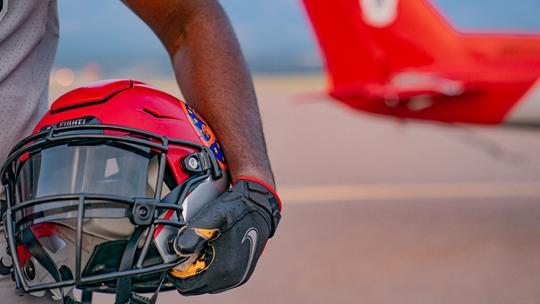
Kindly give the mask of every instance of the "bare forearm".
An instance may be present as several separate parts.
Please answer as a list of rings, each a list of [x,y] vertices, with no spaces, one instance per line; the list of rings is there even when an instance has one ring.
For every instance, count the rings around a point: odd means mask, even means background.
[[[222,146],[233,180],[239,176],[246,175],[261,179],[271,185],[275,186],[270,164],[267,154],[257,101],[251,77],[230,22],[216,0],[124,0],[156,33],[170,53],[178,84],[187,102],[201,114],[214,130]]]
[[[220,8],[215,9],[219,11],[206,11],[201,14],[187,26],[183,34],[183,43],[172,56],[175,71],[178,83],[186,99],[208,122],[214,130],[223,147],[233,179],[242,175],[254,176],[274,185],[274,181],[267,154],[256,97],[251,77],[244,61],[238,42],[227,18]]]

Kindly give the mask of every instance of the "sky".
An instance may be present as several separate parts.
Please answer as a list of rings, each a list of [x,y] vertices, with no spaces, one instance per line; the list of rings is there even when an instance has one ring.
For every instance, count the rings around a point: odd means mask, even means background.
[[[79,69],[88,62],[95,62],[110,69],[126,69],[144,66],[145,70],[170,72],[169,60],[161,44],[144,23],[118,0],[58,0],[60,20],[60,42],[56,65]],[[296,0],[223,0],[221,2],[228,13],[241,42],[243,50],[252,69],[267,72],[285,72],[297,70],[318,70],[321,65],[317,47],[302,9]]]
[[[160,43],[146,25],[118,0],[58,0],[60,19],[61,34],[56,66],[80,69],[89,63],[96,63],[107,73],[111,71],[115,73],[132,73],[143,70],[147,72],[172,75],[168,57]],[[309,25],[299,0],[220,0],[229,15],[239,38],[250,67],[257,73],[282,73],[319,71],[322,65],[318,49]],[[540,31],[540,0],[432,0],[452,21],[455,27],[461,30],[485,30],[494,29]]]

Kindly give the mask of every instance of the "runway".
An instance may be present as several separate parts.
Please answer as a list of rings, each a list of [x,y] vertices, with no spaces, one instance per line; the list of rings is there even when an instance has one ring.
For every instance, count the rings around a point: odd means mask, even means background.
[[[256,83],[270,155],[284,204],[283,220],[275,237],[271,240],[253,277],[245,286],[219,295],[183,298],[174,293],[162,294],[158,303],[255,303],[259,304],[272,303],[461,303],[540,303],[540,131],[487,128],[398,121],[356,113],[317,94],[324,86],[324,78],[318,77],[258,77]],[[172,82],[156,81],[153,85],[177,93]]]
[[[289,206],[278,235],[271,241],[255,275],[249,283],[239,289],[220,295],[183,299],[179,303],[413,303],[538,303],[540,286],[540,221],[540,205],[536,199],[507,200],[493,199],[445,200],[355,202],[326,204],[322,203]],[[171,303],[172,296],[161,303]]]

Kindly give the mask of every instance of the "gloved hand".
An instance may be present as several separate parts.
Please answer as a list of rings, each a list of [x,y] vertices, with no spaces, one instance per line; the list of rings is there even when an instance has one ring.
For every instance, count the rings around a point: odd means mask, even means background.
[[[250,277],[254,269],[268,239],[272,237],[280,221],[281,203],[276,193],[268,186],[261,181],[246,177],[241,177],[232,188],[210,203],[189,221],[186,227],[180,231],[173,244],[173,248],[179,255],[197,257],[192,259],[189,267],[174,269],[170,272],[169,278],[182,295],[195,295],[207,293],[218,293],[244,284]]]

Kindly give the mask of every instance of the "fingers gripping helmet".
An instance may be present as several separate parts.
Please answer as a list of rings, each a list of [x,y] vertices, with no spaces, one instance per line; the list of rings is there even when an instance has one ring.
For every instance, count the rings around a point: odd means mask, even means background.
[[[197,211],[228,188],[226,165],[218,142],[209,127],[195,111],[176,98],[140,82],[125,80],[99,82],[68,92],[53,103],[50,109],[36,127],[32,135],[18,143],[11,152],[1,172],[2,182],[6,189],[7,209],[5,216],[6,235],[13,260],[13,276],[20,290],[38,295],[48,289],[63,299],[74,287],[84,290],[119,293],[148,292],[172,287],[165,278],[167,271],[185,261],[170,250],[169,241]]]

